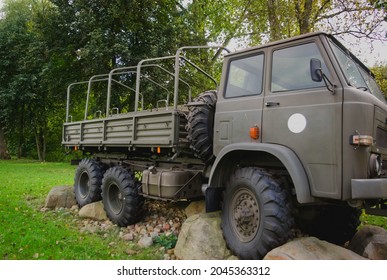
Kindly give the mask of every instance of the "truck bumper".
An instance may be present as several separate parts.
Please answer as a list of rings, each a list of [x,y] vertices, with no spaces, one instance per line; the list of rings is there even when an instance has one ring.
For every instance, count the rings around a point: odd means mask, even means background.
[[[352,199],[376,199],[387,198],[387,179],[383,179],[379,178],[381,179],[352,179],[351,182],[352,195]]]

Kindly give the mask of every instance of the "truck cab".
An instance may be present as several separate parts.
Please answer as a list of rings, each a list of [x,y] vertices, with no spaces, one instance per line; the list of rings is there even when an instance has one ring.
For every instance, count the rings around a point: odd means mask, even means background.
[[[275,180],[281,188],[288,188],[295,212],[295,222],[307,232],[338,244],[351,236],[343,232],[354,232],[359,222],[359,208],[364,207],[368,213],[386,215],[387,181],[386,165],[387,153],[387,107],[385,98],[376,83],[370,70],[332,36],[319,32],[304,35],[229,54],[225,57],[214,122],[214,154],[216,158],[208,185],[209,198],[217,197],[217,188],[223,188],[223,205],[230,203],[228,212],[223,210],[223,228],[232,228],[225,234],[241,240],[232,248],[240,253],[248,251],[259,232],[259,224],[266,220],[258,213],[264,211],[259,198],[263,191],[254,192],[263,176],[274,184]],[[349,220],[353,221],[348,229],[341,226]],[[331,232],[324,232],[324,227],[337,227]],[[282,213],[276,222],[286,224],[286,219],[282,220]],[[206,204],[214,205],[216,198]],[[286,209],[287,202],[280,206]],[[255,212],[248,209],[255,208]]]
[[[225,59],[221,86],[219,92],[215,117],[214,140],[214,153],[217,157],[224,148],[231,144],[243,146],[266,144],[278,145],[289,148],[296,154],[305,170],[309,189],[300,203],[312,202],[318,198],[338,199],[348,201],[385,196],[384,178],[387,166],[382,164],[387,158],[386,133],[387,107],[385,98],[373,78],[372,73],[334,38],[323,33],[314,33],[278,42],[228,55]],[[269,164],[263,161],[261,165]],[[369,187],[362,187],[367,183]]]

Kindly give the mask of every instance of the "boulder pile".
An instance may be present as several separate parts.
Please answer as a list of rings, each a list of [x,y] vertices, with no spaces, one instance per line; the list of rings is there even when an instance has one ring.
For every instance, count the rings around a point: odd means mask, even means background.
[[[164,259],[207,260],[237,259],[228,249],[224,240],[220,226],[221,222],[220,212],[204,213],[205,206],[203,201],[197,201],[190,203],[169,203],[157,201],[146,201],[146,215],[140,223],[119,229],[119,237],[128,242],[136,242],[140,248],[145,248],[153,245],[155,239],[161,236],[178,236],[175,248],[165,250]],[[346,247],[341,247],[313,237],[304,236],[296,238],[281,246],[272,250],[265,256],[265,260],[363,260],[367,259],[376,260],[387,260],[387,230],[374,226],[363,226],[356,234]],[[108,229],[115,226],[107,218],[102,202],[96,202],[78,209],[71,186],[54,187],[49,193],[42,211],[58,208],[69,208],[84,221],[80,225],[80,232],[87,231],[91,232],[104,231],[108,232]]]

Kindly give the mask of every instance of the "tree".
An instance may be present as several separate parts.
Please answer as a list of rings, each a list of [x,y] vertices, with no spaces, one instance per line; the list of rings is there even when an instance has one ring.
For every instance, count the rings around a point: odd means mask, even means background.
[[[382,65],[381,64],[373,67],[371,69],[375,76],[375,79],[378,84],[379,85],[381,90],[387,98],[387,66],[386,64]]]
[[[0,62],[0,77],[1,81],[0,86],[0,115],[3,126],[7,133],[6,135],[10,138],[8,142],[18,143],[18,155],[20,152],[24,137],[25,117],[25,112],[24,107],[30,97],[29,86],[27,85],[29,78],[27,73],[23,73],[23,66],[20,60],[20,54],[24,52],[25,46],[29,44],[30,39],[25,29],[29,12],[26,6],[26,1],[21,1],[17,3],[7,2],[5,8],[7,12],[0,25],[0,53],[2,58]]]
[[[256,9],[253,4],[250,10],[249,23],[256,29],[257,18],[262,19],[267,22],[269,31],[268,40],[274,40],[281,39],[318,30],[322,30],[338,36],[348,34],[357,38],[367,38],[371,40],[382,40],[384,36],[381,27],[384,20],[385,13],[384,6],[378,5],[376,1],[338,0],[269,0],[265,9]],[[251,36],[253,41],[259,41],[260,38],[255,35]]]
[[[10,155],[9,155],[7,146],[5,137],[2,123],[0,121],[0,159],[10,159]]]
[[[0,51],[3,59],[0,63],[0,83],[1,116],[9,146],[18,156],[36,156],[43,161],[47,153],[59,149],[61,132],[66,100],[66,87],[71,82],[88,79],[91,75],[107,73],[113,68],[124,65],[136,65],[139,60],[144,58],[169,55],[182,45],[191,43],[195,40],[206,43],[206,39],[188,35],[193,33],[180,6],[173,0],[145,1],[104,0],[78,1],[56,0],[10,0],[5,2],[3,16],[0,20]],[[95,90],[104,88],[98,84]],[[154,95],[154,100],[161,99]]]

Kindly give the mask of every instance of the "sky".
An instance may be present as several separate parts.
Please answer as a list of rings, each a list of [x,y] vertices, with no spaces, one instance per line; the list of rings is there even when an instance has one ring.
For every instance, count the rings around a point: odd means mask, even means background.
[[[353,53],[368,67],[372,67],[378,64],[383,64],[383,65],[387,64],[387,21],[383,27],[384,33],[385,31],[386,36],[384,41],[374,41],[371,48],[369,41],[362,39],[358,40],[354,40],[353,36],[349,36],[344,40],[338,40],[345,46]]]
[[[382,42],[375,42],[374,45],[374,49],[372,52],[371,49],[369,54],[367,54],[357,55],[362,62],[367,66],[370,67],[374,66],[378,64],[387,64],[387,45],[386,41]],[[366,45],[362,45],[358,46],[362,49],[369,49],[369,46],[365,44]]]

